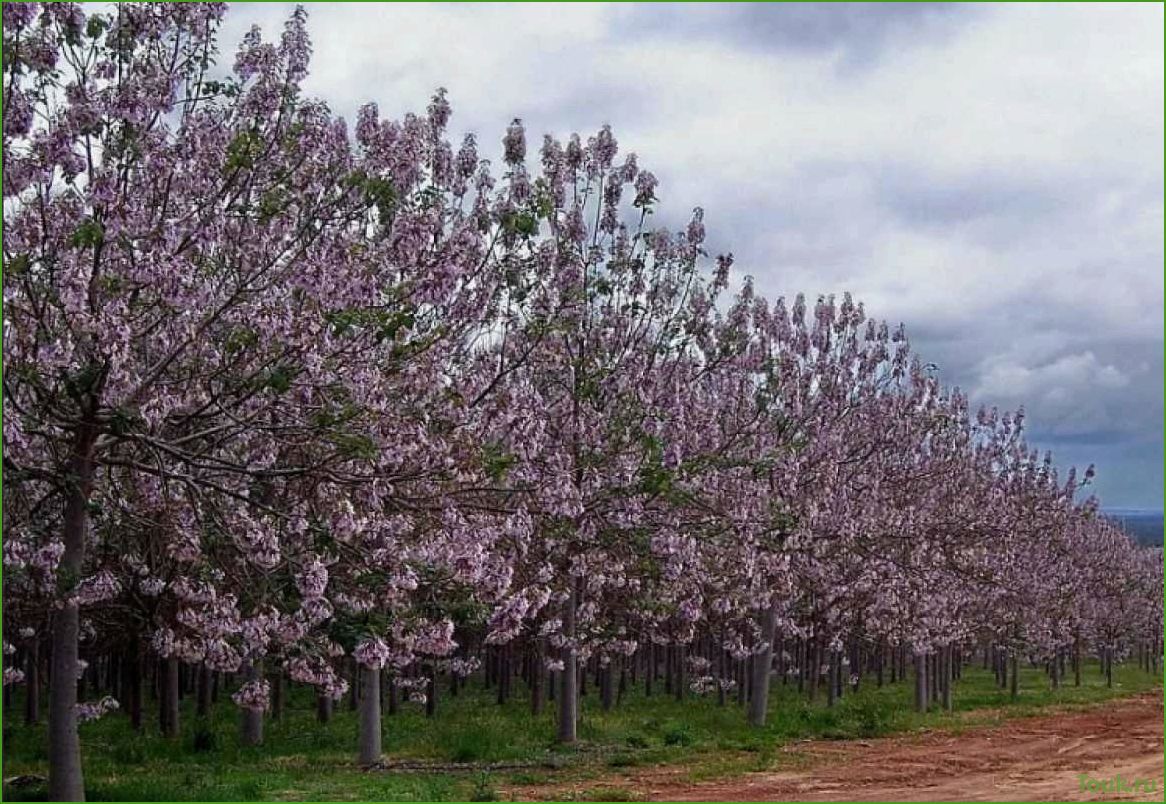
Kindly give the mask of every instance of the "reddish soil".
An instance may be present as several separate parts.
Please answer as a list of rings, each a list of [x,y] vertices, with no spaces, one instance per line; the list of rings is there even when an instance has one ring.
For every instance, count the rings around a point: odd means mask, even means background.
[[[799,770],[751,773],[715,781],[692,783],[683,767],[639,768],[601,780],[590,780],[579,790],[545,788],[513,792],[518,797],[577,797],[607,787],[629,791],[639,799],[657,801],[1050,801],[1105,800],[1163,801],[1163,696],[1159,691],[1087,709],[1011,720],[999,726],[966,728],[959,733],[934,732],[862,741],[809,741],[785,746],[781,751]],[[1154,792],[1109,789],[1105,792],[1081,789],[1081,773],[1093,780],[1151,780]]]

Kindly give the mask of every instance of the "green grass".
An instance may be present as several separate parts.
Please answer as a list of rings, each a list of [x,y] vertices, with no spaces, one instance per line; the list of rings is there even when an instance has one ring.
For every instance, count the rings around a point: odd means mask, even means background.
[[[489,692],[474,688],[440,701],[438,716],[430,720],[417,705],[404,705],[400,714],[385,718],[384,747],[389,760],[476,764],[473,770],[365,771],[354,764],[358,720],[342,705],[326,727],[315,723],[314,700],[306,688],[293,689],[284,719],[268,723],[263,747],[242,747],[238,735],[238,711],[225,695],[206,724],[196,724],[190,700],[184,702],[181,739],[163,740],[150,719],[145,734],[134,734],[124,714],[114,714],[80,727],[88,796],[91,801],[410,800],[495,800],[504,787],[596,779],[594,790],[608,800],[630,799],[630,792],[602,781],[633,766],[682,764],[693,781],[774,767],[780,744],[809,737],[831,739],[865,738],[926,728],[957,728],[1037,713],[1044,707],[1087,705],[1154,688],[1161,680],[1130,665],[1115,668],[1114,689],[1108,689],[1095,665],[1086,668],[1080,689],[1070,684],[1052,691],[1042,671],[1024,668],[1018,701],[996,687],[991,674],[973,666],[955,686],[954,714],[911,712],[911,682],[877,687],[866,678],[859,693],[845,696],[831,709],[822,697],[812,705],[791,686],[774,685],[768,726],[750,729],[736,704],[718,707],[714,698],[687,697],[682,703],[658,694],[649,698],[631,692],[613,712],[603,713],[593,689],[583,700],[577,747],[556,746],[553,703],[539,718],[531,718],[521,683],[516,684],[517,697],[504,706],[495,705]],[[3,777],[46,773],[46,726],[26,727],[21,722],[20,693],[14,693],[4,714]],[[4,800],[45,800],[44,785],[15,788],[3,787]],[[492,763],[523,764],[521,769],[490,770]]]

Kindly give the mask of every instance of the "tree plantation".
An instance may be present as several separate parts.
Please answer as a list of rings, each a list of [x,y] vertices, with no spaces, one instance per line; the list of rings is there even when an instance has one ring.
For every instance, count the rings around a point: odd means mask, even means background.
[[[115,8],[5,3],[3,10],[4,309],[3,440],[4,687],[21,691],[28,722],[48,721],[49,798],[84,800],[80,723],[120,717],[145,730],[143,699],[157,694],[160,741],[185,733],[178,696],[193,697],[200,716],[221,696],[235,701],[243,743],[257,745],[294,690],[314,689],[319,722],[350,703],[360,714],[353,761],[378,764],[397,708],[422,705],[440,719],[446,697],[485,683],[500,702],[528,697],[531,718],[555,718],[558,741],[574,743],[584,688],[610,710],[633,688],[656,697],[708,696],[759,728],[771,717],[770,686],[782,685],[827,708],[864,685],[913,684],[916,709],[951,708],[967,667],[987,668],[1015,696],[1022,669],[1043,668],[1042,685],[1079,685],[1086,661],[1160,669],[1163,621],[1163,552],[1135,546],[1082,492],[1093,472],[1061,471],[1026,444],[1023,413],[976,408],[911,349],[905,329],[874,319],[851,295],[767,300],[733,272],[732,256],[707,254],[702,209],[676,232],[656,225],[657,180],[603,128],[592,136],[530,143],[520,120],[501,133],[501,164],[491,165],[472,136],[449,142],[450,104],[439,90],[424,112],[389,121],[367,104],[350,124],[300,91],[310,60],[305,11],[297,10],[275,42],[252,30],[231,56],[217,58],[223,4],[122,4]]]

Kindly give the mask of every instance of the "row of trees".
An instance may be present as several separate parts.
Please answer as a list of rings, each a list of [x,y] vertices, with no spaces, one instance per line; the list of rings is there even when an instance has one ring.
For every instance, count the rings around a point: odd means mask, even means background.
[[[322,718],[350,687],[360,687],[361,761],[380,759],[381,687],[433,703],[438,672],[459,679],[483,670],[504,696],[520,670],[537,713],[553,691],[562,741],[575,740],[579,683],[594,669],[605,703],[630,672],[649,686],[664,667],[669,688],[748,697],[750,721],[764,724],[772,672],[835,698],[867,671],[901,678],[913,662],[919,703],[950,696],[950,680],[979,645],[1014,683],[1019,659],[1044,662],[1058,684],[1070,659],[1161,655],[1162,554],[1136,548],[1077,494],[1092,474],[1064,476],[1024,443],[1021,414],[975,411],[912,353],[904,331],[873,320],[849,297],[769,302],[745,279],[729,294],[730,256],[707,260],[701,209],[680,232],[651,226],[658,182],[603,129],[588,139],[546,140],[532,159],[520,121],[508,127],[496,171],[468,135],[456,149],[445,137],[451,108],[440,91],[424,113],[391,122],[366,105],[352,128],[300,91],[311,53],[300,9],[275,43],[249,32],[228,72],[214,66],[222,4],[122,4],[109,14],[58,3],[3,6],[4,310],[4,683],[25,682],[35,708],[47,652],[51,799],[84,798],[77,721],[115,708],[112,697],[79,702],[77,677],[88,665],[139,719],[144,655],[157,663],[164,731],[178,731],[177,694],[189,682],[204,701],[223,674],[232,674],[246,741],[262,740],[263,712],[279,706],[285,679],[317,687]]]

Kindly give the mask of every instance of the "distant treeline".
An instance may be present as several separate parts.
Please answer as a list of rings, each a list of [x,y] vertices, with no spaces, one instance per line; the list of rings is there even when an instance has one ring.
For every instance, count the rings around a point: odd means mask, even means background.
[[[1164,526],[1162,512],[1144,511],[1123,511],[1121,512],[1110,512],[1105,515],[1116,522],[1140,544],[1146,545],[1159,546],[1163,545]]]

